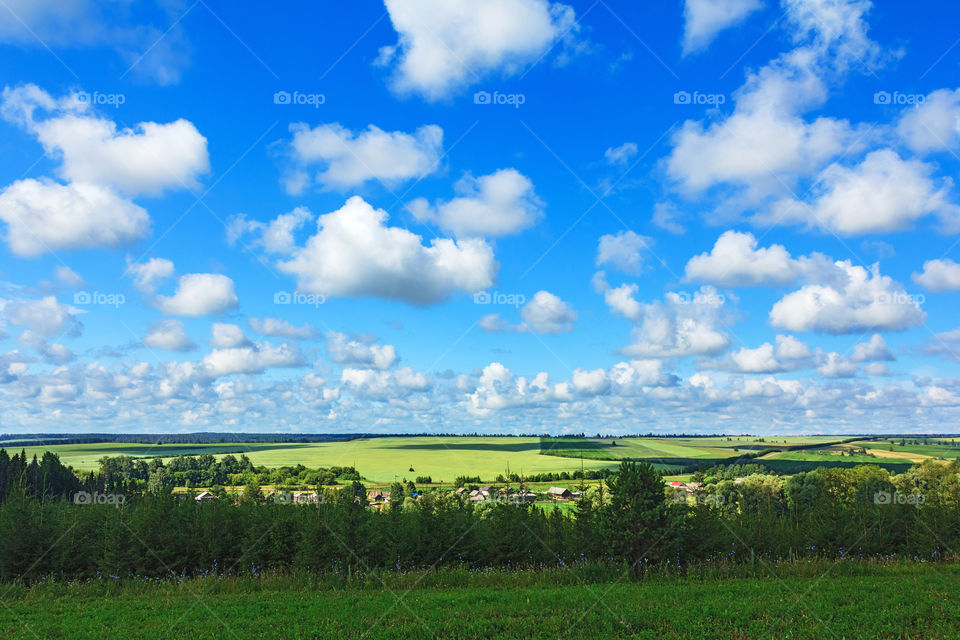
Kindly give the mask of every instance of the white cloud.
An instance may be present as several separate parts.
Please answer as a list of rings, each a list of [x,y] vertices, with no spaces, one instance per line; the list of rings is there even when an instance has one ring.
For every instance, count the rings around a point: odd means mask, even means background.
[[[478,326],[483,330],[489,333],[495,333],[505,331],[511,329],[505,320],[501,318],[499,314],[494,313],[485,315],[477,322]]]
[[[950,259],[935,259],[924,262],[922,272],[912,274],[913,282],[932,292],[943,292],[960,290],[960,265]]]
[[[883,337],[878,334],[874,334],[868,342],[861,342],[854,346],[853,354],[850,359],[855,362],[888,361],[896,360],[889,350]]]
[[[742,373],[774,373],[792,371],[809,367],[813,365],[813,354],[808,345],[792,336],[776,335],[776,346],[768,342],[754,348],[744,347],[731,353],[728,359],[720,361],[707,361],[703,363],[703,368],[712,368]]]
[[[605,151],[604,156],[607,162],[614,165],[626,165],[638,152],[638,147],[636,143],[632,142],[626,142],[617,147],[610,147]]]
[[[380,345],[375,343],[375,337],[361,337],[350,338],[345,334],[337,332],[328,332],[327,337],[327,350],[330,357],[337,364],[355,367],[372,367],[378,369],[387,369],[393,366],[397,361],[397,357],[395,347],[391,345]]]
[[[161,281],[173,276],[175,271],[173,262],[167,259],[159,258],[152,258],[145,263],[128,263],[126,273],[132,275],[134,279],[134,286],[140,291],[144,293],[153,293],[157,284]]]
[[[847,359],[835,352],[827,354],[825,362],[818,367],[818,373],[822,376],[829,378],[846,378],[853,377],[856,373],[858,369],[858,364]]]
[[[69,348],[64,345],[57,343],[48,346],[43,354],[46,360],[54,364],[64,364],[73,360],[75,356]]]
[[[454,240],[441,238],[431,241],[430,246],[423,246],[421,237],[405,229],[385,226],[388,217],[385,211],[375,209],[361,198],[355,195],[349,199],[341,209],[319,217],[317,233],[308,239],[306,246],[296,249],[290,259],[279,263],[280,270],[297,276],[299,289],[324,296],[377,297],[400,300],[423,305],[439,302],[455,291],[471,292],[486,289],[493,285],[498,267],[489,244],[479,239]]]
[[[813,198],[808,204],[791,198],[776,202],[768,213],[757,217],[762,222],[798,222],[810,227],[817,227],[843,235],[856,235],[868,233],[885,233],[909,228],[916,220],[931,214],[939,214],[948,219],[955,217],[958,207],[947,200],[947,185],[939,185],[930,177],[934,166],[917,160],[904,160],[891,149],[880,149],[869,153],[859,165],[847,167],[834,163],[822,171],[812,192]]]
[[[651,238],[628,230],[612,234],[603,235],[599,240],[596,258],[596,266],[610,265],[626,273],[637,275],[643,271],[644,261],[655,241]]]
[[[572,374],[571,379],[571,383],[574,389],[578,392],[590,395],[600,395],[608,392],[610,388],[610,381],[605,370],[601,368],[590,371],[577,368]]]
[[[177,320],[164,320],[153,325],[143,340],[143,344],[149,347],[154,348],[175,351],[190,351],[196,346],[187,334],[181,321]]]
[[[183,119],[168,123],[142,122],[131,128],[119,129],[113,121],[92,114],[89,104],[68,99],[57,102],[35,85],[4,89],[2,110],[7,119],[19,123],[36,136],[49,156],[62,160],[57,173],[67,181],[94,184],[115,189],[129,196],[140,194],[156,195],[166,189],[197,188],[199,176],[209,172],[207,142],[192,123]],[[52,111],[53,115],[39,120],[34,117],[38,110]],[[50,109],[56,104],[60,109]]]
[[[749,15],[763,6],[762,0],[685,0],[684,7],[684,29],[683,46],[684,54],[705,49],[718,33],[743,21]]]
[[[604,291],[605,303],[618,314],[635,322],[642,321],[645,309],[645,306],[635,299],[638,288],[637,284],[629,284],[625,283],[615,288],[610,288]]]
[[[375,180],[390,186],[412,179],[429,175],[438,169],[442,153],[443,131],[438,125],[425,125],[410,133],[400,131],[386,132],[371,124],[366,131],[353,132],[336,123],[318,125],[312,129],[306,123],[295,123],[289,128],[292,132],[291,154],[299,172],[309,172],[312,165],[320,165],[321,169],[312,178],[325,189],[345,190],[359,187],[368,181]],[[310,182],[308,177],[288,184],[288,190],[296,194]]]
[[[577,319],[577,315],[571,306],[552,293],[542,290],[536,293],[530,301],[521,308],[520,312],[524,325],[534,332],[540,334],[555,334],[573,331],[573,325]]]
[[[809,284],[785,296],[774,305],[769,315],[771,325],[795,331],[815,331],[836,334],[853,333],[871,330],[880,331],[893,331],[906,329],[923,323],[927,314],[921,310],[918,300],[906,292],[901,285],[887,276],[881,275],[876,265],[869,270],[846,261],[837,261],[835,265],[846,272],[846,282],[841,284]]]
[[[719,237],[710,253],[701,254],[690,259],[686,266],[686,279],[706,282],[725,287],[760,286],[774,286],[791,284],[797,280],[800,270],[800,265],[782,245],[775,245],[765,248],[757,248],[758,240],[750,233],[742,233],[730,230],[725,232]]]
[[[885,376],[890,374],[889,368],[883,362],[872,362],[865,365],[863,371],[870,376]]]
[[[76,335],[82,330],[82,324],[77,320],[78,310],[70,306],[59,303],[54,296],[47,296],[41,299],[19,299],[5,300],[0,297],[0,318],[5,324],[25,328],[29,333],[29,337],[49,338],[65,334]]]
[[[248,220],[244,214],[239,214],[230,218],[227,224],[227,242],[232,246],[243,236],[249,233],[257,236],[254,242],[268,253],[277,254],[290,253],[296,246],[294,233],[314,217],[307,207],[297,207],[289,213],[279,215],[271,221],[265,224],[257,221]]]
[[[467,174],[453,186],[458,197],[448,201],[441,201],[431,206],[425,198],[416,199],[407,206],[417,220],[434,222],[459,237],[482,236],[501,236],[516,233],[533,225],[543,214],[543,204],[535,194],[533,184],[529,179],[515,169],[509,168],[476,178]]]
[[[82,276],[66,265],[60,265],[54,268],[54,276],[58,281],[72,288],[80,288],[85,286],[85,282]]]
[[[146,236],[150,229],[150,220],[145,209],[119,197],[107,188],[87,183],[58,184],[48,179],[25,179],[13,183],[0,192],[0,217],[7,225],[6,241],[12,252],[20,256],[33,257],[49,251],[82,249],[102,247],[114,248],[130,244]]]
[[[692,355],[714,355],[726,350],[731,340],[719,327],[728,322],[724,311],[725,299],[711,287],[703,287],[692,296],[670,292],[666,294],[664,301],[642,305],[642,310],[635,315],[643,320],[631,333],[634,342],[618,351],[630,357],[647,358],[680,357]]]
[[[146,78],[160,85],[169,85],[178,82],[184,69],[189,65],[190,44],[185,38],[183,25],[178,24],[176,12],[183,10],[174,3],[163,3],[160,11],[136,12],[136,20],[132,20],[133,12],[117,10],[113,5],[92,0],[4,0],[4,10],[0,15],[0,42],[51,50],[83,48],[107,47],[116,51],[131,74]],[[145,52],[146,43],[153,43]]]
[[[227,323],[214,323],[212,326],[212,335],[210,343],[213,347],[220,349],[228,349],[249,346],[250,342],[239,325]]]
[[[273,348],[269,343],[261,346],[215,349],[204,357],[201,363],[204,373],[212,377],[218,377],[236,374],[250,374],[259,373],[268,368],[277,367],[295,367],[304,365],[303,355],[297,350],[285,344]]]
[[[432,385],[431,381],[425,374],[414,371],[408,367],[403,367],[398,369],[389,371],[380,371],[369,369],[346,368],[341,373],[341,379],[344,385],[356,395],[376,400],[404,397],[411,393],[424,392],[430,389]]]
[[[953,151],[960,140],[960,89],[956,90],[940,89],[925,96],[922,103],[905,109],[897,125],[897,132],[900,136],[913,151],[920,153],[936,151]]]
[[[824,117],[806,121],[802,113],[822,104],[828,97],[828,83],[841,77],[851,68],[875,65],[884,52],[867,35],[868,26],[864,18],[871,4],[862,0],[784,0],[785,18],[781,23],[791,34],[796,46],[749,75],[743,86],[734,94],[735,106],[732,115],[713,121],[687,121],[673,137],[674,149],[666,161],[667,172],[687,196],[698,196],[708,189],[723,185],[727,189],[710,199],[735,213],[762,204],[769,196],[791,194],[796,181],[807,176],[841,153],[853,153],[864,146],[869,129],[854,130],[847,121]]]
[[[177,290],[173,296],[157,296],[154,300],[154,305],[165,313],[172,315],[197,316],[217,314],[237,307],[238,303],[233,281],[223,274],[196,273],[183,275],[178,280]]]
[[[249,326],[256,332],[262,335],[295,339],[307,339],[317,336],[317,331],[315,327],[307,323],[298,327],[287,321],[281,319],[271,318],[267,318],[261,319],[253,317],[248,319]]]
[[[810,357],[812,353],[809,347],[805,343],[793,336],[785,335],[776,335],[776,342],[777,345],[776,352],[777,358],[790,359],[801,359]]]
[[[392,23],[398,34],[398,44],[381,48],[379,60],[381,64],[395,62],[393,88],[400,93],[417,92],[432,100],[444,97],[461,87],[479,80],[493,70],[514,73],[547,53],[552,44],[576,29],[574,10],[565,5],[544,0],[495,0],[487,2],[477,2],[470,0],[384,0]]]

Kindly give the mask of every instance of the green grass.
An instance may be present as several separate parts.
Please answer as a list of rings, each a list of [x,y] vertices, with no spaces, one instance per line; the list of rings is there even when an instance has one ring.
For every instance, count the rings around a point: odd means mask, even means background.
[[[901,446],[899,443],[902,438],[888,438],[871,441],[858,441],[851,444],[868,448],[873,448],[888,451],[917,454],[921,456],[940,457],[951,459],[960,457],[960,440],[953,438],[929,438],[931,444],[908,444]],[[943,441],[949,443],[952,439],[957,444],[933,444]]]
[[[573,458],[581,458],[589,460],[619,460],[622,456],[616,455],[617,451],[615,447],[611,447],[609,443],[601,440],[593,441],[580,438],[553,438],[541,437],[540,442],[540,453],[544,455]]]
[[[110,455],[157,456],[174,456],[178,454],[244,452],[254,464],[272,467],[301,464],[310,467],[355,466],[364,477],[377,482],[387,482],[404,478],[411,480],[418,476],[431,476],[435,482],[451,482],[459,475],[479,476],[484,480],[491,481],[507,471],[528,474],[579,470],[581,465],[579,459],[540,455],[540,439],[535,437],[427,437],[372,438],[318,443],[240,443],[205,445],[154,445],[107,443],[38,446],[26,448],[29,455],[50,450],[59,454],[63,463],[79,470],[97,469],[99,457]],[[616,462],[589,460],[582,465],[588,470],[615,466]]]
[[[204,580],[119,587],[109,584],[45,585],[29,590],[17,587],[4,594],[5,607],[0,610],[0,636],[12,639],[121,637],[126,639],[187,637],[196,640],[227,638],[525,638],[639,638],[643,639],[760,638],[820,639],[913,638],[938,639],[955,638],[960,621],[957,585],[960,580],[960,567],[953,565],[900,565],[864,567],[802,566],[773,568],[774,576],[758,569],[758,577],[657,578],[637,583],[625,582],[576,583],[573,579],[550,585],[550,575],[480,574],[450,585],[436,586],[436,575],[412,588],[419,576],[411,575],[388,588],[374,586],[318,589],[297,580],[234,581]]]

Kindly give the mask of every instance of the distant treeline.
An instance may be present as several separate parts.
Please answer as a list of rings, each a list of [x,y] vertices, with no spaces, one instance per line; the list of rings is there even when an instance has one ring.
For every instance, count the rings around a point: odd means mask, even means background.
[[[951,549],[960,549],[960,460],[947,464],[929,461],[895,477],[874,466],[822,469],[785,478],[767,475],[741,475],[757,468],[717,468],[698,477],[704,485],[665,489],[662,476],[650,464],[625,461],[602,486],[584,491],[568,516],[560,510],[496,500],[474,503],[449,491],[393,489],[388,503],[376,511],[368,506],[366,487],[356,480],[339,489],[324,489],[318,504],[292,505],[266,500],[255,484],[235,498],[218,491],[219,498],[205,503],[168,493],[163,487],[122,495],[94,493],[78,504],[62,499],[70,482],[53,456],[26,463],[17,455],[6,462],[7,491],[0,512],[0,580],[128,578],[136,576],[167,577],[213,573],[260,575],[264,571],[318,573],[365,574],[372,569],[399,570],[437,566],[523,568],[602,565],[620,567],[638,576],[651,567],[682,567],[712,563],[765,562],[809,558],[910,558],[928,561],[951,558]]]
[[[271,468],[253,465],[246,455],[235,456],[231,454],[224,455],[219,460],[211,454],[179,455],[165,462],[161,457],[137,458],[126,456],[103,457],[99,461],[99,472],[88,474],[87,483],[107,491],[164,492],[176,487],[211,487],[217,485],[243,486],[252,484],[277,486],[324,485],[336,485],[343,481],[362,480],[360,475],[353,466],[322,468],[308,468],[301,464]]]

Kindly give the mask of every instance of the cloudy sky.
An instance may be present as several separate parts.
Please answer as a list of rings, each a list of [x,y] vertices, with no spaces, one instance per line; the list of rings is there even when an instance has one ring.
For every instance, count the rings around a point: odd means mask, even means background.
[[[107,431],[503,432],[507,433],[750,432],[761,433],[958,431],[960,334],[960,195],[954,182],[960,163],[960,53],[953,10],[942,5],[838,0],[699,0],[642,2],[518,0],[391,0],[343,4],[294,0],[259,8],[218,0],[1,0],[0,5],[0,234],[0,432]]]

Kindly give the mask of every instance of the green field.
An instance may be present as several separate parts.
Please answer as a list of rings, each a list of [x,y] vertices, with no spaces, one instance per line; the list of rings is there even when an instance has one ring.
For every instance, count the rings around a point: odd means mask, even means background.
[[[580,582],[578,575],[480,573],[443,583],[443,575],[408,576],[385,586],[371,576],[364,587],[318,588],[293,579],[248,580],[243,582],[202,579],[180,583],[55,585],[8,589],[0,615],[0,634],[5,638],[190,638],[194,640],[229,638],[544,638],[641,638],[645,639],[782,638],[802,639],[843,638],[956,638],[960,622],[960,567],[953,565],[836,566],[825,562],[822,566],[778,566],[755,570],[757,577],[655,578],[640,582]]]
[[[932,444],[900,446],[893,441],[861,441],[852,445],[885,450],[893,448],[889,458],[865,456],[841,457],[830,451],[847,436],[750,436],[666,438],[644,437],[608,438],[460,437],[406,437],[360,438],[356,440],[306,443],[146,444],[124,443],[62,444],[25,447],[27,453],[40,455],[47,450],[57,453],[63,462],[79,471],[96,470],[100,457],[124,455],[141,457],[210,454],[218,456],[243,453],[256,465],[271,467],[302,464],[307,467],[355,466],[366,479],[376,482],[391,482],[398,479],[430,475],[435,482],[451,482],[458,476],[480,476],[485,482],[509,471],[528,475],[549,472],[572,472],[583,468],[589,470],[613,467],[622,458],[643,459],[668,472],[692,464],[723,464],[765,450],[823,443],[825,449],[782,451],[765,457],[764,462],[774,470],[791,469],[801,462],[810,463],[810,468],[827,465],[850,466],[855,463],[894,465],[898,467],[930,457],[960,457],[960,448]],[[13,452],[24,447],[13,445],[7,448]]]
[[[41,454],[48,450],[58,453],[63,463],[79,470],[95,470],[101,457],[118,455],[171,457],[176,455],[205,453],[216,454],[244,452],[255,465],[271,467],[300,464],[309,467],[355,466],[365,478],[378,482],[388,482],[401,478],[413,479],[418,476],[431,476],[435,482],[451,482],[459,475],[477,476],[490,481],[507,471],[528,474],[580,470],[580,459],[540,455],[540,439],[534,437],[387,437],[316,443],[238,443],[207,445],[150,445],[109,443],[36,446],[26,448],[28,454]],[[615,461],[586,460],[582,465],[586,470],[617,466]]]

